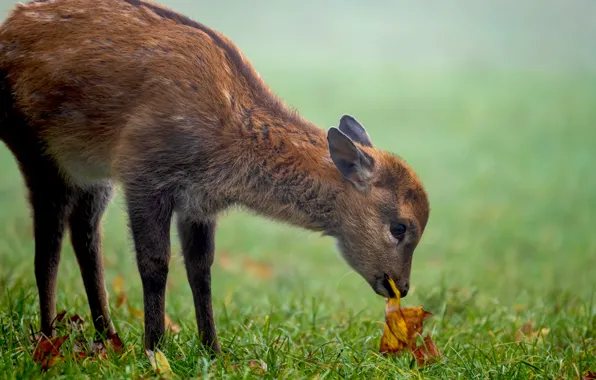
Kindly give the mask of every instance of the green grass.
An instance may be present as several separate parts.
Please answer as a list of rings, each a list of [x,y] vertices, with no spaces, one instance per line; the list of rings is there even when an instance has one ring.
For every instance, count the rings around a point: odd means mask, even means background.
[[[172,256],[167,294],[167,312],[181,327],[181,334],[168,337],[165,350],[174,371],[181,379],[207,375],[213,378],[253,378],[261,376],[251,368],[251,361],[265,361],[268,378],[415,378],[550,379],[577,378],[588,370],[596,371],[596,211],[596,73],[571,67],[517,69],[506,64],[474,69],[460,65],[421,70],[370,55],[358,62],[352,50],[346,63],[337,48],[327,55],[299,58],[314,41],[309,40],[285,57],[283,49],[267,54],[258,28],[243,36],[245,25],[235,28],[217,7],[208,9],[235,40],[253,40],[245,50],[272,88],[306,117],[324,128],[335,124],[343,113],[351,113],[364,123],[377,147],[398,153],[416,169],[428,189],[432,210],[427,230],[414,257],[411,294],[402,301],[405,306],[421,305],[435,315],[424,324],[445,357],[433,366],[418,368],[409,356],[385,358],[377,354],[384,321],[384,301],[338,257],[332,240],[235,210],[223,217],[217,235],[217,254],[213,277],[214,305],[217,326],[224,353],[214,361],[207,360],[197,342],[193,303],[179,253]],[[33,361],[29,335],[39,325],[38,301],[33,270],[33,239],[23,183],[11,154],[0,144],[0,372],[3,378],[143,378],[155,376],[142,348],[143,324],[123,307],[116,308],[111,283],[118,274],[126,277],[126,291],[132,307],[142,310],[142,294],[120,193],[111,205],[104,222],[104,257],[112,317],[128,349],[126,355],[105,360],[64,361],[44,375]],[[65,243],[60,270],[58,308],[90,318],[82,282],[71,246]],[[516,332],[526,321],[550,330],[541,342],[518,342]],[[261,277],[241,270],[246,258],[272,269],[272,277]],[[93,340],[93,329],[89,327],[70,338]],[[392,30],[392,14],[387,14],[377,32]],[[191,15],[209,24],[197,6]],[[368,37],[364,31],[357,42],[364,46]],[[347,24],[334,19],[333,26],[345,29]],[[359,9],[344,12],[355,19]],[[175,235],[172,250],[179,252]],[[283,27],[278,14],[276,26]],[[221,259],[227,256],[233,267]]]

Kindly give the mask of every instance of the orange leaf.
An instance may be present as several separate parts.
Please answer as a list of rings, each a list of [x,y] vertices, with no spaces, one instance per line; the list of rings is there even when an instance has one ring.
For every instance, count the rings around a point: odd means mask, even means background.
[[[170,318],[168,314],[165,314],[165,321],[166,329],[168,329],[174,333],[175,334],[176,334],[180,333],[181,329],[180,326],[173,322],[171,318]]]
[[[123,293],[118,293],[116,299],[116,308],[118,308],[122,306],[123,304],[127,302],[127,298],[126,293],[122,292]]]
[[[537,331],[534,331],[534,325],[530,322],[528,322],[520,327],[520,329],[516,332],[515,337],[517,341],[535,341],[542,342],[543,338],[551,331],[547,328],[543,328]]]
[[[389,280],[391,286],[397,297],[387,299],[386,304],[385,318],[386,320],[383,333],[380,344],[380,352],[396,354],[402,352],[405,348],[413,349],[417,338],[423,331],[423,321],[433,314],[423,310],[422,306],[402,308],[400,306],[400,293],[394,284],[393,280]]]
[[[227,271],[232,272],[234,271],[234,266],[230,257],[227,253],[221,252],[219,255],[219,264],[222,268],[223,269]]]
[[[413,355],[416,359],[419,366],[421,366],[432,363],[436,358],[441,357],[441,354],[434,342],[428,334],[424,339],[423,344],[415,348],[412,352]]]
[[[267,279],[271,277],[273,271],[271,266],[267,264],[249,259],[244,259],[244,269],[249,273],[256,277],[263,279]]]
[[[112,283],[112,287],[115,293],[120,293],[124,292],[124,285],[125,283],[124,278],[122,275],[118,275],[113,279]]]
[[[116,307],[118,308],[127,302],[127,297],[124,288],[124,279],[122,275],[118,275],[113,279],[112,283],[112,287],[116,296]]]
[[[139,319],[143,319],[144,315],[144,311],[142,310],[134,309],[133,307],[128,304],[127,303],[127,307],[130,314],[134,317]]]
[[[33,353],[33,360],[36,362],[41,363],[42,370],[46,370],[54,365],[64,357],[60,353],[60,348],[64,342],[68,339],[68,335],[58,337],[48,338],[44,336],[39,340]]]

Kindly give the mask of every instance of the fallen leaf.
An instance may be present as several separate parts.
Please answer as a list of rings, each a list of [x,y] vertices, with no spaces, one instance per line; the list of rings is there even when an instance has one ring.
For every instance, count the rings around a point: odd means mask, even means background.
[[[82,341],[77,341],[73,346],[73,351],[75,355],[75,360],[79,358],[82,358],[80,359],[87,357],[88,355],[84,348],[84,342]]]
[[[85,321],[82,317],[77,314],[67,318],[66,321],[68,323],[76,325],[82,325],[86,322]]]
[[[102,340],[97,340],[92,342],[90,346],[90,356],[95,356],[99,357],[103,359],[107,358],[107,348]],[[106,341],[108,345],[114,352],[118,354],[122,353],[123,349],[123,343],[119,337],[120,336],[116,333],[109,335]]]
[[[123,349],[123,343],[118,334],[119,333],[115,333],[110,335],[107,339],[108,343],[116,353],[121,353]]]
[[[114,292],[119,293],[124,292],[124,287],[125,281],[123,276],[122,275],[119,275],[115,276],[112,282],[112,287],[114,291]]]
[[[69,335],[62,336],[50,338],[44,336],[38,341],[33,353],[33,360],[36,362],[41,364],[42,370],[46,370],[54,365],[58,362],[63,359],[63,357],[60,352],[60,348],[64,342],[68,339]]]
[[[544,337],[550,332],[550,328],[543,328],[537,331],[534,331],[534,326],[532,322],[528,322],[522,325],[515,335],[515,339],[518,341],[524,341],[531,342],[535,341],[542,342]]]
[[[175,334],[176,334],[180,333],[181,329],[179,325],[173,322],[172,320],[166,312],[165,317],[165,321],[166,329],[168,329],[174,333]]]
[[[146,350],[145,352],[149,360],[152,367],[157,374],[168,376],[173,374],[171,368],[167,359],[163,352],[158,349],[157,348],[155,352],[151,350]]]
[[[582,380],[592,380],[596,379],[596,372],[588,371],[582,375]]]
[[[234,266],[232,261],[230,257],[227,253],[222,252],[218,255],[219,257],[219,261],[218,259],[219,264],[222,268],[223,269],[229,272],[234,272]]]
[[[138,319],[144,319],[144,311],[142,310],[136,309],[129,304],[124,289],[124,279],[121,275],[117,275],[114,279],[112,283],[112,287],[117,296],[116,307],[119,307],[125,304],[130,315]],[[166,313],[165,318],[165,324],[167,329],[171,330],[174,334],[178,334],[181,330],[180,326],[173,322],[171,318]]]
[[[164,321],[166,329],[168,329],[174,333],[175,334],[176,334],[180,333],[181,329],[179,325],[173,322],[170,316],[169,316],[166,312]],[[138,319],[142,319],[144,318],[144,314],[143,310],[134,309],[129,305],[127,305],[129,313],[134,317]]]
[[[401,308],[400,303],[400,294],[393,281],[389,280],[396,297],[388,298],[386,302],[385,323],[383,335],[380,344],[380,352],[396,354],[402,352],[407,348],[414,349],[416,339],[423,332],[423,322],[429,317],[433,315],[429,312],[424,310],[422,306]]]
[[[253,360],[249,361],[249,366],[253,372],[262,375],[267,371],[267,364],[262,360],[257,361]]]
[[[144,315],[144,314],[143,310],[139,310],[134,308],[129,304],[127,302],[127,308],[129,312],[131,315],[132,316],[139,319],[143,319]]]
[[[268,279],[272,277],[273,273],[273,269],[270,264],[247,258],[245,258],[242,263],[235,263],[232,257],[228,254],[224,252],[219,252],[217,256],[218,257],[217,262],[220,267],[225,271],[233,273],[237,273],[244,272],[261,279]]]
[[[122,306],[123,304],[127,302],[127,298],[126,293],[122,292],[123,293],[118,293],[116,297],[116,308],[118,308]]]
[[[423,343],[417,347],[412,351],[413,356],[415,357],[419,366],[427,365],[433,362],[438,358],[442,356],[431,337],[428,334],[424,339]]]
[[[263,279],[267,279],[271,277],[273,272],[272,267],[268,264],[249,259],[244,259],[244,270],[249,273],[256,277]]]
[[[118,275],[113,279],[112,283],[112,287],[116,296],[116,307],[118,308],[122,306],[123,304],[127,302],[127,297],[124,288],[124,278],[122,275]]]
[[[58,323],[62,323],[63,320],[66,315],[67,311],[65,310],[61,310],[61,311],[57,313],[55,320]]]

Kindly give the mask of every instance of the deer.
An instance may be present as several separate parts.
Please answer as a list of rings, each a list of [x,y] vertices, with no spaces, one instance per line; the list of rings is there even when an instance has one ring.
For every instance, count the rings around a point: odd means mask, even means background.
[[[193,299],[199,343],[215,354],[222,353],[213,317],[211,272],[215,253],[215,235],[220,214],[233,207],[248,210],[263,217],[332,238],[343,259],[379,296],[395,297],[388,281],[393,279],[402,297],[408,294],[413,255],[426,227],[430,211],[428,193],[416,172],[397,154],[376,148],[362,123],[348,113],[341,115],[337,125],[324,129],[307,120],[274,93],[238,47],[225,35],[173,10],[145,0],[35,0],[15,5],[0,27],[0,138],[14,156],[27,192],[34,233],[34,272],[39,297],[40,333],[51,338],[55,333],[57,277],[64,234],[67,228],[82,277],[95,332],[103,336],[117,334],[110,313],[104,274],[101,225],[103,214],[117,187],[122,190],[129,231],[142,284],[145,349],[159,348],[165,338],[165,298],[170,256],[170,228],[174,222]]]

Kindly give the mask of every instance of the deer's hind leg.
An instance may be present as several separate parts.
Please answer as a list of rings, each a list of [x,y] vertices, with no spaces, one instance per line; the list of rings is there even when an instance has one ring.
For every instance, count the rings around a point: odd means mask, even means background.
[[[29,200],[32,211],[35,246],[34,268],[39,297],[40,317],[41,332],[49,337],[53,335],[53,323],[56,316],[56,303],[57,279],[61,248],[66,224],[71,211],[74,190],[64,179],[54,161],[45,153],[45,145],[20,112],[14,107],[12,91],[6,77],[6,73],[2,72],[0,76],[0,138],[14,154],[28,189]]]
[[[69,221],[69,225],[71,233],[71,241],[81,272],[95,329],[101,335],[109,337],[115,334],[115,329],[110,319],[107,294],[105,285],[102,249],[101,242],[101,220],[112,194],[112,185],[107,182],[102,184],[97,184],[77,191]]]
[[[74,190],[63,178],[57,167],[50,158],[44,155],[37,141],[26,134],[27,130],[25,126],[20,134],[13,139],[9,147],[15,154],[29,192],[29,200],[32,211],[35,246],[34,268],[39,297],[41,333],[49,337],[54,336],[53,323],[56,316],[56,302],[57,280],[60,255],[64,233],[67,221],[72,209]]]

